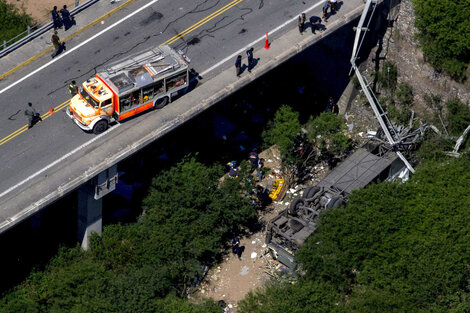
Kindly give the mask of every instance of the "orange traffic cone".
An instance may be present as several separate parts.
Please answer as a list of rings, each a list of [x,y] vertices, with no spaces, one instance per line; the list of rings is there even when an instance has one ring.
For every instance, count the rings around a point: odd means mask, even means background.
[[[51,105],[49,112],[48,112],[51,116],[54,112],[54,110],[52,106]]]
[[[265,44],[264,48],[267,49],[271,48],[270,47],[270,45],[268,37],[268,33],[266,31],[266,37]]]

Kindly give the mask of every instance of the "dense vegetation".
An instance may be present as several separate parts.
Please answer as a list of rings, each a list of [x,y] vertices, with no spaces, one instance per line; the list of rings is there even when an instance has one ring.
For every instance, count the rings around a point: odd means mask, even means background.
[[[282,164],[284,175],[291,181],[294,179],[301,182],[308,170],[309,166],[314,165],[320,161],[325,160],[332,166],[340,158],[351,148],[353,144],[345,133],[345,124],[344,118],[333,113],[327,112],[323,112],[319,115],[315,117],[310,117],[308,121],[302,125],[299,121],[299,114],[291,109],[291,107],[284,105],[275,113],[274,119],[268,125],[266,129],[263,133],[263,137],[266,147],[273,145],[278,145],[282,158]]]
[[[8,40],[14,37],[20,33],[26,30],[28,25],[32,25],[33,22],[31,17],[25,13],[19,11],[14,5],[6,3],[6,0],[0,0],[0,43],[3,43],[4,40]]]
[[[382,183],[354,192],[347,207],[335,209],[326,213],[321,220],[321,225],[298,255],[298,261],[305,274],[296,285],[275,283],[265,289],[250,293],[241,304],[241,312],[405,312],[470,312],[470,231],[470,197],[468,190],[470,175],[468,168],[470,158],[467,154],[458,159],[453,159],[443,163],[428,162],[406,183]]]
[[[421,42],[423,51],[426,56],[436,69],[445,71],[452,75],[456,80],[463,80],[466,76],[466,71],[470,58],[470,6],[467,0],[412,0],[414,7],[416,17],[415,24],[419,31],[419,38]]]
[[[242,170],[238,179],[225,179],[221,184],[220,179],[224,170],[219,166],[208,167],[191,158],[187,158],[174,167],[161,173],[154,179],[148,195],[144,202],[145,212],[138,222],[130,225],[111,225],[104,228],[102,236],[94,236],[89,252],[82,252],[79,247],[72,249],[62,249],[44,270],[32,273],[24,283],[5,295],[0,301],[0,311],[5,312],[161,312],[220,312],[219,308],[212,302],[195,305],[183,300],[202,273],[204,266],[213,264],[220,256],[233,231],[237,231],[257,216],[251,200],[246,194],[251,188],[251,176],[246,176],[247,170]]]

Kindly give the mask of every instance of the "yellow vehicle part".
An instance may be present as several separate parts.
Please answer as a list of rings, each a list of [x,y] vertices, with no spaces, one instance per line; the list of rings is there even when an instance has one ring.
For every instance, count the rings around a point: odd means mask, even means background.
[[[270,191],[269,196],[272,200],[277,200],[282,198],[283,194],[283,189],[285,184],[285,180],[282,178],[277,178],[273,184],[273,185]]]

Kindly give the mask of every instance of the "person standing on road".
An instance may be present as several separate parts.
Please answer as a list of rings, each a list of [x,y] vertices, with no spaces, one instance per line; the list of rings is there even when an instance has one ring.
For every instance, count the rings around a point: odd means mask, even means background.
[[[56,30],[59,28],[61,28],[63,23],[61,18],[60,18],[59,14],[57,10],[57,6],[54,6],[52,12],[51,10],[52,18],[52,19],[54,30]]]
[[[248,72],[252,73],[251,72],[251,70],[253,66],[253,50],[255,49],[251,48],[246,51],[246,52],[248,60]]]
[[[335,14],[337,10],[337,6],[338,4],[337,0],[330,0],[331,13],[334,14]]]
[[[72,80],[69,86],[69,91],[71,95],[72,98],[76,95],[78,94],[78,88],[76,84],[76,81],[74,80]]]
[[[323,19],[325,22],[329,22],[327,20],[327,14],[328,10],[330,7],[330,0],[327,0],[323,7]]]
[[[65,43],[63,43],[61,42],[59,37],[57,31],[54,31],[54,33],[51,38],[51,41],[54,47],[56,53],[52,54],[52,58],[53,58],[59,54],[64,50],[65,50]]]
[[[240,55],[238,55],[235,63],[236,70],[236,74],[238,78],[239,77],[241,73],[241,66],[242,56]]]
[[[65,30],[66,31],[71,27],[76,24],[75,20],[73,18],[70,14],[68,10],[66,5],[64,5],[62,9],[60,11]]]
[[[29,125],[28,123],[28,129],[32,128],[36,122],[37,123],[38,121],[42,121],[42,119],[37,111],[32,107],[32,103],[30,102],[29,101],[27,109],[24,112],[24,113],[28,118]]]
[[[298,26],[300,34],[303,35],[303,33],[305,26],[306,19],[306,15],[305,13],[301,13],[303,14],[299,15],[298,20]]]

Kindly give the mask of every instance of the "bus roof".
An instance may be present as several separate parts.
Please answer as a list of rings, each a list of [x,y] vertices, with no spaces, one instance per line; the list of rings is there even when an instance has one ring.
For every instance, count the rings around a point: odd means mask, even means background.
[[[183,56],[167,45],[150,49],[130,56],[109,64],[96,74],[119,95],[126,93],[134,89],[141,88],[163,78],[183,70],[187,70],[188,66]]]

